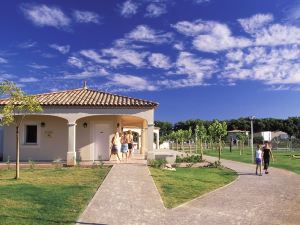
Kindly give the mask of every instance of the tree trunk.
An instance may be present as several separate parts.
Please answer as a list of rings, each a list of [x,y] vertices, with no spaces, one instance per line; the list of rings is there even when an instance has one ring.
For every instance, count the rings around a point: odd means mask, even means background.
[[[221,158],[221,154],[222,142],[221,137],[219,140],[219,147],[218,145],[219,151],[219,162]]]
[[[240,151],[240,157],[242,154],[241,144],[240,142],[238,146]]]
[[[200,139],[200,159],[203,160],[203,152],[202,139]]]
[[[189,146],[190,154],[192,154],[191,144],[189,140]]]
[[[20,156],[19,147],[19,126],[16,126],[16,174],[15,179],[19,179],[19,154]]]

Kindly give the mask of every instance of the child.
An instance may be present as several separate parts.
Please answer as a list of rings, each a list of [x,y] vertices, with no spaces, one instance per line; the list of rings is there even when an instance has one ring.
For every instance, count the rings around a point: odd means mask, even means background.
[[[258,175],[258,166],[259,168],[259,172],[260,170],[259,176],[262,176],[261,165],[262,167],[262,151],[259,144],[258,146],[257,144],[256,155],[256,175]]]

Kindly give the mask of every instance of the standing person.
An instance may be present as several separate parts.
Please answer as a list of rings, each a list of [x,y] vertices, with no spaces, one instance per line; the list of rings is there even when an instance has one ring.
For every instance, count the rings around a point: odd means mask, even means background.
[[[128,140],[126,132],[123,132],[121,136],[121,145],[122,159],[124,158],[124,154],[125,154],[125,158],[127,163],[128,155]]]
[[[264,166],[265,174],[268,174],[269,173],[268,170],[270,159],[271,156],[273,160],[274,162],[274,160],[270,144],[271,143],[267,142],[266,143],[263,149],[263,156]]]
[[[258,167],[260,172],[259,175],[260,176],[262,176],[262,172],[261,168],[262,164],[262,157],[263,151],[262,153],[261,146],[259,145],[257,145],[256,154],[256,175],[258,175]]]
[[[133,137],[131,129],[130,131],[129,129],[127,137],[128,139],[128,144],[129,154],[128,158],[130,158],[132,154],[133,150]]]
[[[119,132],[116,132],[113,137],[111,141],[112,146],[111,149],[110,160],[112,155],[116,155],[119,161],[121,161],[119,155],[119,153],[121,149],[121,142],[119,134]]]

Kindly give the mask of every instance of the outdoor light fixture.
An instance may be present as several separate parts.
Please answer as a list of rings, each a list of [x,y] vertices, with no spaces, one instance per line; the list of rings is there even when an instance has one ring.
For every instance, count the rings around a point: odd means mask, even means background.
[[[252,157],[252,163],[254,163],[254,151],[253,136],[253,121],[255,118],[255,116],[251,116],[249,117],[251,124],[251,143]]]
[[[83,125],[84,128],[88,127],[87,126],[87,122],[84,122]]]
[[[45,127],[45,122],[41,122],[41,127]]]

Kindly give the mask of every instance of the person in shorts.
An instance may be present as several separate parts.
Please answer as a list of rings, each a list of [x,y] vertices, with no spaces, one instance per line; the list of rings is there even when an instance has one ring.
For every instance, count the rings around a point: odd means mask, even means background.
[[[124,153],[125,155],[126,162],[128,159],[128,140],[127,133],[125,132],[123,132],[121,136],[121,147],[122,159],[124,159]]]
[[[268,169],[270,161],[270,158],[271,156],[274,162],[274,160],[272,152],[271,146],[269,142],[266,142],[266,143],[263,149],[263,156],[264,166],[265,174],[268,174],[269,173]]]
[[[121,142],[119,134],[119,132],[116,132],[113,137],[111,143],[112,144],[111,149],[110,160],[112,155],[116,155],[119,161],[120,161],[119,153],[121,148]]]
[[[261,148],[261,146],[259,145],[257,145],[256,154],[256,175],[258,175],[258,167],[259,169],[259,176],[262,176],[262,153],[263,155]]]
[[[128,141],[128,145],[129,153],[128,158],[130,158],[132,154],[133,150],[133,137],[132,132],[133,131],[129,130],[127,135]]]

